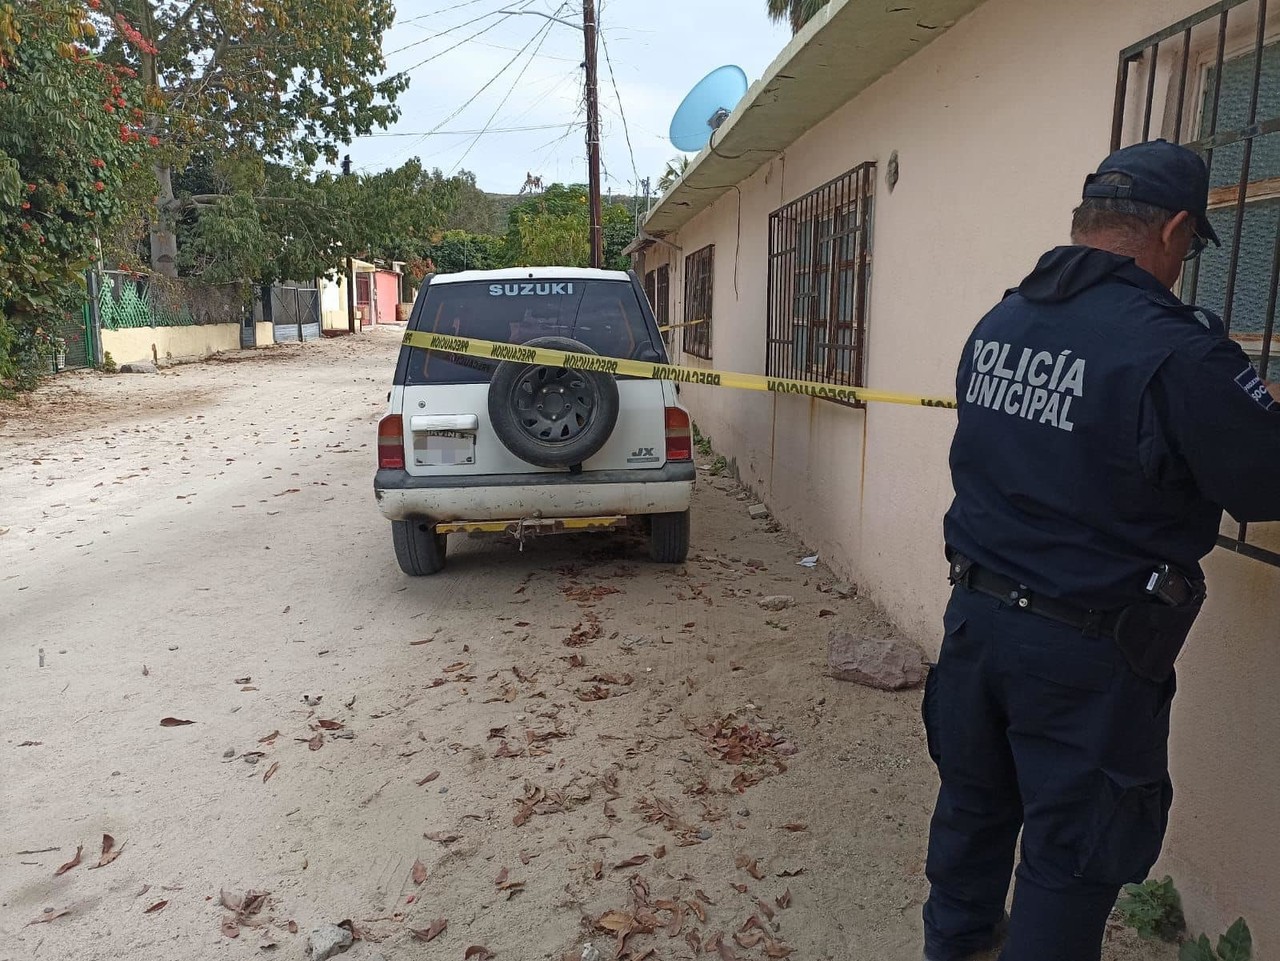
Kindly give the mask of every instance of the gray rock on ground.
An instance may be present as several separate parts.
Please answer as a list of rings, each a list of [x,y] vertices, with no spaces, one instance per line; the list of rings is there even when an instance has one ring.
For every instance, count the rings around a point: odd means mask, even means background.
[[[147,361],[139,361],[119,365],[118,369],[120,373],[149,374],[154,374],[158,373],[158,369],[154,363]]]
[[[776,595],[762,598],[758,601],[758,605],[765,611],[778,612],[794,606],[795,602],[795,597],[788,595]]]
[[[325,961],[344,951],[352,945],[353,939],[351,932],[336,925],[330,924],[321,924],[311,930],[309,942],[310,946],[309,961]]]
[[[919,687],[924,681],[928,671],[928,663],[922,649],[912,641],[865,638],[834,630],[829,637],[828,662],[831,674],[835,679],[853,682],[881,690],[893,691]]]
[[[749,518],[758,520],[767,518],[769,515],[769,509],[763,504],[758,504],[748,507]]]

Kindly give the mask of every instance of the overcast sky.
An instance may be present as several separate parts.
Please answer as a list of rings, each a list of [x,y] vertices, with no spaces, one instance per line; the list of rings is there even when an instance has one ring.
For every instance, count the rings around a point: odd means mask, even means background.
[[[369,172],[399,165],[413,156],[448,173],[460,168],[475,171],[481,188],[500,193],[517,193],[529,172],[543,177],[544,183],[586,181],[582,94],[582,31],[530,14],[502,17],[496,11],[521,8],[554,13],[560,0],[399,0],[397,22],[383,42],[390,71],[408,70],[411,86],[399,99],[403,117],[389,133],[413,135],[359,138],[349,150],[356,170]],[[790,39],[789,30],[768,21],[764,0],[602,0],[601,22],[619,92],[615,95],[602,45],[600,63],[605,190],[629,195],[636,180],[621,118],[625,111],[639,178],[650,177],[655,184],[667,161],[678,153],[667,141],[669,119],[687,91],[710,70],[727,63],[739,64],[754,83]],[[559,16],[581,23],[581,0],[564,0]],[[532,130],[474,135],[485,128],[538,127]],[[469,135],[421,136],[438,128],[439,132],[472,131]]]

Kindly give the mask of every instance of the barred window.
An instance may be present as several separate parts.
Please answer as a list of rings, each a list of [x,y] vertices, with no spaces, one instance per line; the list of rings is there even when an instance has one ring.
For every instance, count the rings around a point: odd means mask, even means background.
[[[871,232],[875,163],[865,163],[770,214],[769,226],[768,325],[766,352],[766,373],[771,376],[805,379],[844,386],[865,386],[867,306],[871,259]]]
[[[709,360],[712,356],[712,320],[713,296],[714,244],[691,253],[685,260],[685,296],[683,338],[683,349],[686,353]]]
[[[646,273],[645,282],[645,289],[664,343],[670,346],[670,292],[669,265],[664,264]]]
[[[1185,144],[1203,155],[1210,171],[1209,219],[1222,241],[1222,248],[1211,246],[1183,272],[1180,289],[1182,299],[1219,313],[1233,339],[1240,343],[1266,379],[1273,362],[1277,293],[1280,288],[1280,42],[1274,41],[1276,22],[1267,23],[1266,4],[1250,0],[1223,0],[1121,51],[1112,138],[1112,148],[1160,137]],[[1220,546],[1280,566],[1280,553],[1260,545],[1278,543],[1273,527],[1269,538],[1250,537],[1248,525],[1235,525],[1219,539]]]

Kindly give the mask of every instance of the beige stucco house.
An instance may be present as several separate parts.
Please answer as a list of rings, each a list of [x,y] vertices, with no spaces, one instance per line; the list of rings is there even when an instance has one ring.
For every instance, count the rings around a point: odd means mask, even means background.
[[[910,5],[834,0],[787,47],[650,215],[636,256],[662,321],[703,323],[672,332],[674,352],[682,364],[852,384],[930,396],[953,395],[957,354],[973,323],[1051,247],[1064,241],[1083,177],[1113,146],[1161,136],[1213,148],[1213,219],[1226,244],[1187,279],[1184,294],[1230,316],[1232,329],[1261,362],[1268,354],[1280,253],[1280,4],[1197,0],[919,0]],[[1208,560],[1211,599],[1181,661],[1172,755],[1177,794],[1161,873],[1172,873],[1184,895],[1192,928],[1216,933],[1242,914],[1253,927],[1260,957],[1280,956],[1280,698],[1280,525],[1256,525],[1244,532],[1228,521],[1222,546]],[[947,592],[940,523],[951,496],[946,456],[955,416],[948,410],[874,404],[862,409],[817,399],[685,385],[682,392],[702,429],[773,511],[935,651]]]

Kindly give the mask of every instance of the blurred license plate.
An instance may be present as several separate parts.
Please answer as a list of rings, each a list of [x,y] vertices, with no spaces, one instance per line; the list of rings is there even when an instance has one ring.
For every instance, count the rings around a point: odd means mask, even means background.
[[[414,433],[414,464],[421,467],[469,465],[475,463],[475,434],[443,431],[442,432]]]

